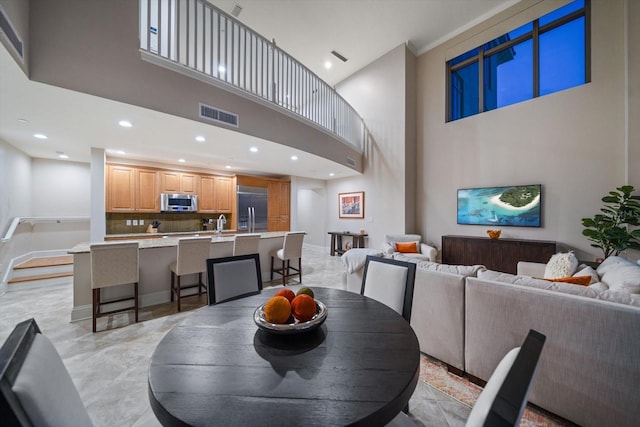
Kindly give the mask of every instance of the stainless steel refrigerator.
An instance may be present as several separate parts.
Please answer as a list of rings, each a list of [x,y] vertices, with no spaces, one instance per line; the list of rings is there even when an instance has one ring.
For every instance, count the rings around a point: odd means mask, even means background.
[[[267,188],[246,186],[238,186],[237,192],[238,208],[238,232],[241,233],[247,232],[251,233],[258,232],[264,232],[268,231],[267,215],[268,197],[268,192]]]

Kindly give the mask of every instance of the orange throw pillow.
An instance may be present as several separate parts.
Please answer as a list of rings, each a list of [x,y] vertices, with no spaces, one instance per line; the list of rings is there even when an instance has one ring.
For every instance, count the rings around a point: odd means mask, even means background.
[[[586,286],[590,285],[592,277],[590,276],[570,276],[572,277],[567,277],[551,279],[543,279],[549,281],[556,282],[560,282],[579,285]]]
[[[402,253],[419,253],[417,245],[419,244],[416,242],[407,242],[405,243],[401,242],[397,242],[396,244],[395,242],[396,251]]]

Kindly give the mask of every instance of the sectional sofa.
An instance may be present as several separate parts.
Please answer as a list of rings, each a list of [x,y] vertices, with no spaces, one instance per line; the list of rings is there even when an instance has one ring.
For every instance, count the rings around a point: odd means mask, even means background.
[[[455,372],[468,375],[474,380],[488,380],[494,368],[508,350],[519,345],[529,329],[535,329],[547,336],[536,380],[529,398],[530,402],[582,426],[636,426],[640,417],[640,271],[640,265],[615,257],[606,260],[593,272],[595,284],[585,286],[534,279],[544,275],[545,264],[521,263],[518,268],[529,275],[513,275],[487,270],[480,266],[453,266],[418,261],[398,255],[397,259],[415,262],[417,267],[411,324],[418,338],[421,351],[446,363]],[[361,269],[346,273],[346,288],[357,293],[361,282]]]

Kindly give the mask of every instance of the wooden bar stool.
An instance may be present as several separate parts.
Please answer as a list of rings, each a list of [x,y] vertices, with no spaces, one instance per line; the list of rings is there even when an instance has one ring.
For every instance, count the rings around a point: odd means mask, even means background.
[[[170,265],[171,277],[171,301],[174,301],[174,294],[177,301],[177,306],[179,313],[181,310],[181,298],[195,295],[195,293],[183,295],[182,290],[198,287],[197,295],[201,295],[203,291],[207,292],[206,284],[203,282],[202,273],[207,271],[206,261],[209,257],[211,244],[211,237],[178,238],[177,256],[177,260]],[[198,283],[186,286],[182,286],[181,281],[181,276],[198,273]]]
[[[305,232],[288,232],[284,238],[283,248],[275,251],[271,252],[271,271],[270,280],[273,281],[273,276],[275,272],[282,276],[282,284],[285,285],[289,277],[298,275],[300,283],[302,283],[302,277],[301,258],[302,246]],[[282,268],[274,268],[274,261],[276,257],[282,261]],[[289,262],[292,260],[298,259],[298,268],[292,267]],[[293,275],[291,272],[293,270]]]
[[[93,296],[92,311],[92,328],[95,333],[97,318],[125,311],[134,310],[135,316],[135,322],[138,322],[138,308],[139,256],[139,247],[137,242],[108,242],[90,244],[91,268],[91,283]],[[101,301],[101,288],[119,286],[127,284],[134,284],[134,296],[118,297],[105,301]],[[101,306],[123,302],[130,300],[134,301],[133,307],[118,308],[108,311],[101,311]]]

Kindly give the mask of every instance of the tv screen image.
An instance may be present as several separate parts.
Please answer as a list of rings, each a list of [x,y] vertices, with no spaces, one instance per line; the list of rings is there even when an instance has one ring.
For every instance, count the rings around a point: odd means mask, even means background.
[[[457,192],[457,224],[504,226],[541,227],[541,207],[542,189],[540,184],[535,185],[527,185],[492,187],[460,189]]]

